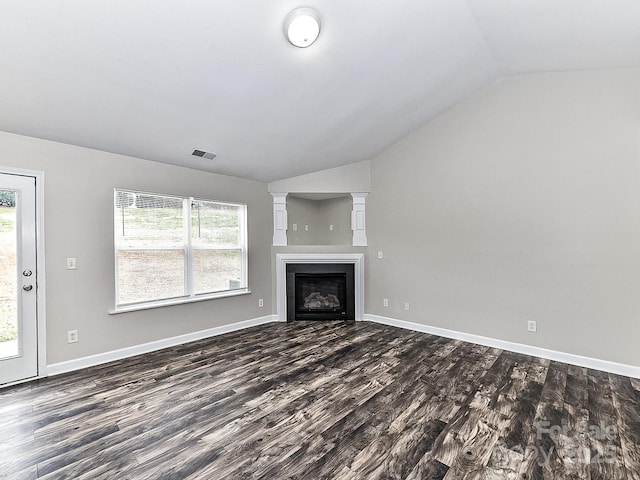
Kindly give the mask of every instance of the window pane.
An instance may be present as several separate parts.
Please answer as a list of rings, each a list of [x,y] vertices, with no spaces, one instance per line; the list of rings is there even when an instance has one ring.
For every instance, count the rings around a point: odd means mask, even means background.
[[[192,224],[192,241],[194,246],[217,246],[236,247],[240,245],[241,241],[240,213],[243,206],[198,200],[192,202],[191,220]]]
[[[184,278],[184,250],[154,250],[152,251],[117,251],[118,271],[118,305],[178,297],[185,295]]]
[[[183,199],[155,195],[116,191],[114,214],[114,228],[116,245],[120,247],[126,246],[139,248],[150,247],[180,247],[184,244],[183,225]]]
[[[16,261],[17,245],[15,191],[0,190],[0,359],[19,355],[17,296],[17,265]]]
[[[242,270],[242,256],[240,250],[194,250],[193,258],[194,268],[193,267],[195,293],[200,294],[242,288],[246,286],[242,284],[241,276]]]
[[[156,301],[247,288],[246,269],[246,205],[144,193],[116,189],[114,197],[114,239],[117,261],[117,305],[139,304]],[[190,219],[191,227],[184,222]]]

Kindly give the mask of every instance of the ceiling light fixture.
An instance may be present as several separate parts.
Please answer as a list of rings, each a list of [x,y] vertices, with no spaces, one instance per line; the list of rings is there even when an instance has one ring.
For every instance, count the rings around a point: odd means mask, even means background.
[[[300,7],[290,12],[285,19],[284,24],[284,34],[288,41],[293,45],[300,48],[305,48],[313,44],[318,37],[320,32],[320,18],[316,10],[309,7]]]

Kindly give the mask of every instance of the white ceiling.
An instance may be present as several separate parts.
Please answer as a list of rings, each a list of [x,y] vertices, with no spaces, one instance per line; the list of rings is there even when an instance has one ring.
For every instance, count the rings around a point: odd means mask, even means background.
[[[640,66],[640,0],[405,0],[401,2],[373,2],[365,0],[312,0],[308,1],[220,0],[2,0],[0,12],[0,130],[64,142],[169,163],[264,181],[276,180],[370,158],[455,103],[504,75],[545,71]],[[306,50],[288,45],[282,33],[282,21],[289,11],[300,5],[314,6],[322,17],[322,30],[318,42]],[[213,161],[190,156],[195,147],[219,155]]]

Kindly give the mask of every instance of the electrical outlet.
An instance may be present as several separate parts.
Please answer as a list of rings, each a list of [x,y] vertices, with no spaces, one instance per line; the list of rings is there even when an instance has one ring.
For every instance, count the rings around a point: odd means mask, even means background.
[[[66,266],[67,270],[73,270],[77,269],[77,259],[75,258],[67,258],[66,261]]]
[[[388,307],[389,306],[389,302],[388,299],[384,298],[386,299],[383,299],[383,305],[384,307]]]
[[[334,225],[330,224],[329,226],[329,230],[332,231],[333,231],[334,227]]]
[[[405,310],[410,310],[410,306],[409,302],[405,302],[404,306]]]
[[[305,231],[309,231],[309,225],[305,225]]]
[[[378,251],[378,259],[383,259],[383,251]]]
[[[529,332],[537,332],[537,322],[535,321],[530,321],[527,321],[527,328]]]
[[[72,343],[76,343],[79,341],[78,330],[71,330],[67,332],[67,339],[69,344]]]
[[[264,301],[263,299],[259,299],[258,301],[258,305],[259,307],[263,307],[264,305]]]
[[[297,231],[297,224],[293,223],[295,224],[292,224],[292,229],[295,231]]]

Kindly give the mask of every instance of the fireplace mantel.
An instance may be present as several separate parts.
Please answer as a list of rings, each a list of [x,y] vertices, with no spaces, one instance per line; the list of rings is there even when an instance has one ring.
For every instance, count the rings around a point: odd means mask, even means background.
[[[335,263],[346,263],[354,265],[355,321],[362,320],[364,309],[364,254],[360,253],[339,254],[333,253],[321,254],[303,253],[276,254],[276,297],[277,317],[279,321],[287,321],[286,282],[286,265],[298,263],[324,263],[328,264]]]

